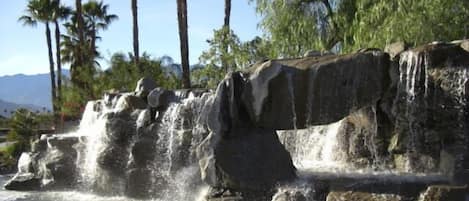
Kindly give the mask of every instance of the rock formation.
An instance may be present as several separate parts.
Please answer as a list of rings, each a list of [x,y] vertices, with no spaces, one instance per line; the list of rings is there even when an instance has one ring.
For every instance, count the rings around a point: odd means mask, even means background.
[[[456,41],[451,43],[434,43],[411,49],[404,43],[398,43],[386,48],[389,53],[374,49],[364,49],[352,54],[340,55],[308,53],[305,58],[269,60],[241,71],[228,74],[214,92],[202,89],[184,90],[169,90],[157,87],[153,80],[146,78],[139,81],[135,93],[106,93],[102,100],[92,101],[88,105],[79,130],[73,134],[45,136],[35,142],[31,153],[25,153],[21,158],[17,175],[5,186],[9,190],[36,190],[87,187],[83,190],[115,195],[126,195],[131,197],[179,200],[191,200],[204,184],[210,185],[207,200],[257,200],[294,201],[315,199],[324,200],[382,200],[415,200],[422,195],[426,201],[455,196],[459,199],[463,195],[460,185],[468,184],[469,156],[469,62],[468,41]],[[389,171],[397,174],[395,179],[391,174],[385,182],[375,178],[373,174],[357,177],[342,173],[334,176],[319,175],[300,165],[302,160],[311,160],[311,156],[321,162],[336,161],[350,169],[380,171]],[[332,136],[335,144],[328,144],[328,150],[314,149],[320,141],[331,141],[327,136]],[[439,177],[417,176],[420,174],[435,174]],[[410,179],[399,174],[410,175]],[[405,189],[397,188],[405,184]]]

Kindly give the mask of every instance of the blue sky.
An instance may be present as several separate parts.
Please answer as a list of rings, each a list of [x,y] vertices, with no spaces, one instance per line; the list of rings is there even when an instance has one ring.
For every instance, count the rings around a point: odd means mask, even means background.
[[[28,0],[12,0],[3,3],[0,9],[0,62],[0,75],[48,73],[49,71],[44,25],[39,25],[35,28],[22,26],[17,20],[19,16],[23,15]],[[139,22],[140,52],[146,51],[155,58],[165,55],[171,56],[176,62],[180,61],[178,32],[177,25],[176,0],[139,0]],[[224,0],[187,0],[188,6],[189,44],[190,64],[196,64],[201,53],[209,47],[205,41],[213,35],[213,30],[220,28],[223,23],[224,7]],[[108,66],[107,60],[114,52],[132,52],[132,22],[130,6],[130,0],[103,0],[110,5],[109,12],[119,16],[119,20],[114,22],[108,30],[100,33],[102,40],[98,43],[100,53],[105,57],[101,64],[104,69]],[[249,40],[258,35],[262,35],[261,31],[256,28],[260,18],[256,15],[254,5],[248,4],[248,0],[232,0],[231,27],[242,41]],[[74,6],[74,0],[62,0],[62,2],[70,6]]]

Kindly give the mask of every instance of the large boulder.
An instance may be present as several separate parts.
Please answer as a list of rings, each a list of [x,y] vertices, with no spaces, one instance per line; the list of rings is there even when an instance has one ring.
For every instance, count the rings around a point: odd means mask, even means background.
[[[467,133],[469,118],[468,113],[469,109],[466,103],[469,99],[469,83],[467,79],[469,75],[469,52],[465,50],[457,43],[432,43],[403,52],[399,56],[399,80],[395,83],[396,91],[394,97],[383,97],[383,101],[393,102],[391,115],[393,127],[390,131],[391,135],[388,150],[393,156],[395,166],[399,171],[414,172],[433,172],[437,171],[444,172],[450,175],[459,171],[469,169],[469,163],[465,162],[469,160],[469,148],[467,144],[469,137]],[[447,163],[452,160],[453,165]],[[459,176],[454,179],[464,178]]]
[[[29,153],[23,153],[20,158],[18,164],[18,172],[5,186],[6,189],[13,190],[30,190],[53,189],[63,189],[72,187],[76,184],[77,168],[76,164],[77,156],[77,151],[73,148],[79,141],[77,136],[68,135],[64,136],[54,135],[49,136],[45,136],[41,139],[33,143],[33,152]]]
[[[318,125],[336,122],[356,110],[371,105],[380,99],[389,84],[388,70],[389,66],[389,55],[380,51],[367,51],[360,53],[338,56],[311,57],[296,59],[271,60],[254,66],[239,75],[232,75],[234,82],[232,88],[239,93],[234,97],[247,115],[243,117],[245,121],[249,121],[256,126],[281,130],[287,129],[304,128],[308,125]]]
[[[215,158],[221,186],[228,188],[244,190],[262,190],[268,187],[272,187],[280,181],[289,181],[296,177],[295,169],[291,160],[290,155],[279,141],[275,131],[267,129],[240,128],[232,130],[229,136],[220,140],[215,149]]]
[[[320,57],[310,57],[299,59],[293,59],[273,60],[255,65],[246,71],[231,73],[218,86],[207,121],[211,134],[199,145],[198,154],[202,177],[209,185],[225,189],[235,189],[239,191],[256,191],[261,192],[274,186],[279,183],[291,180],[297,176],[290,155],[278,139],[275,130],[304,128],[308,125],[324,124],[334,122],[363,107],[376,104],[386,89],[389,81],[388,75],[389,59],[388,55],[380,51],[373,50],[344,56],[337,56],[331,55]]]

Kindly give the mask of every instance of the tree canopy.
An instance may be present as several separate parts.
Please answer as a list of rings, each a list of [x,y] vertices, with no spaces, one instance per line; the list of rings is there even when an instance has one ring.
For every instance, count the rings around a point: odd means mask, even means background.
[[[260,26],[265,32],[265,36],[271,41],[277,56],[284,57],[299,56],[309,50],[332,50],[340,52],[350,52],[360,48],[369,47],[383,48],[387,44],[398,41],[404,41],[414,44],[420,44],[438,40],[450,41],[466,37],[469,24],[469,2],[457,0],[418,0],[414,1],[402,0],[250,0],[255,3],[257,12],[262,16]]]

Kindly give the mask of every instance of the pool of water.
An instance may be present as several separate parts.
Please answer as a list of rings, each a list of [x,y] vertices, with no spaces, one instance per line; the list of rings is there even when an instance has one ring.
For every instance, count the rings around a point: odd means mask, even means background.
[[[14,191],[4,190],[3,185],[14,175],[0,175],[0,187],[1,185],[0,194],[0,201],[135,201],[127,197],[119,196],[101,196],[90,193],[85,192],[73,191]],[[159,200],[153,200],[156,201],[161,201]]]

